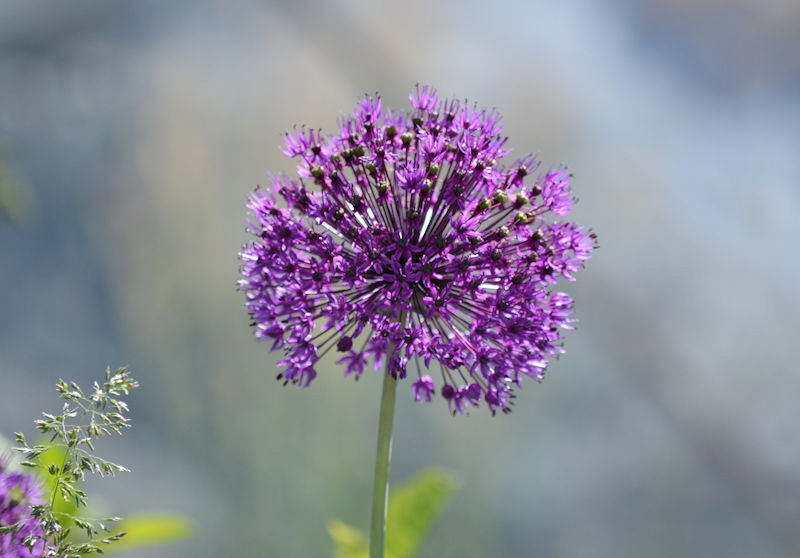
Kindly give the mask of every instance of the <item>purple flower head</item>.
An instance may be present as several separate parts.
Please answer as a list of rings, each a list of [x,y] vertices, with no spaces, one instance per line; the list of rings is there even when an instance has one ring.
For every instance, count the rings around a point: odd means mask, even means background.
[[[12,530],[0,534],[0,556],[11,558],[31,558],[35,556],[43,556],[44,540],[45,535],[39,519],[33,516],[32,506],[44,503],[41,489],[34,476],[20,472],[7,471],[0,458],[0,527],[17,526]],[[24,542],[27,537],[32,537],[33,543],[32,550]]]
[[[539,160],[529,155],[504,166],[500,161],[508,154],[497,113],[452,99],[440,101],[433,88],[417,86],[410,95],[412,110],[404,113],[385,110],[379,97],[361,99],[352,117],[341,118],[338,133],[327,137],[304,128],[285,134],[284,154],[297,160],[298,177],[272,176],[269,190],[256,189],[249,198],[249,231],[256,239],[242,247],[240,288],[257,337],[284,351],[279,380],[304,387],[316,377],[315,365],[329,351],[344,353],[338,362],[346,365],[345,374],[360,377],[370,364],[401,380],[413,371],[412,391],[417,400],[431,401],[437,389],[455,414],[485,402],[491,412],[509,411],[523,375],[540,381],[549,360],[561,354],[562,330],[571,328],[572,299],[552,289],[561,279],[572,280],[596,246],[595,235],[574,223],[557,220],[570,212],[574,200],[569,191],[570,174],[562,168],[539,173]]]

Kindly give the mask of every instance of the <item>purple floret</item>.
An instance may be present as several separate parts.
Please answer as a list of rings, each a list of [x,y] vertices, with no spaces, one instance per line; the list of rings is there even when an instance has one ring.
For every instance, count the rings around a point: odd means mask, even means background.
[[[569,189],[570,174],[562,168],[539,173],[539,161],[530,154],[504,167],[499,161],[508,154],[497,113],[453,99],[440,101],[434,89],[417,86],[410,96],[412,111],[401,114],[385,110],[379,97],[365,97],[356,105],[355,116],[341,118],[338,134],[328,137],[304,128],[286,134],[284,154],[297,160],[297,177],[272,176],[269,189],[256,189],[249,198],[249,231],[256,239],[242,248],[240,284],[257,338],[285,352],[280,380],[304,387],[316,377],[315,364],[330,350],[344,353],[345,374],[359,378],[370,363],[401,379],[412,369],[416,376],[411,388],[416,399],[430,401],[437,390],[428,370],[439,377],[439,392],[455,414],[485,402],[492,413],[509,411],[523,375],[540,381],[549,360],[561,354],[562,330],[571,329],[572,301],[565,293],[552,291],[560,279],[571,280],[596,247],[595,235],[574,223],[556,220],[570,212],[574,200]]]
[[[43,504],[42,491],[34,476],[19,472],[7,471],[4,465],[0,460],[0,527],[7,527],[16,526],[13,530],[0,534],[0,556],[6,558],[29,558],[42,556],[44,547],[44,531],[38,518],[34,517],[32,506]],[[25,545],[25,540],[31,536],[32,549]]]

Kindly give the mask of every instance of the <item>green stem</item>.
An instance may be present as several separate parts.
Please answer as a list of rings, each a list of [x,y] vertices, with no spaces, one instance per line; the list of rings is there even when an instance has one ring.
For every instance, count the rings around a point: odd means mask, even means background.
[[[391,454],[392,429],[397,380],[388,373],[388,365],[391,354],[391,350],[387,356],[387,369],[384,375],[379,419],[377,448],[370,536],[370,558],[383,558],[384,554],[387,504],[388,494],[388,473]]]

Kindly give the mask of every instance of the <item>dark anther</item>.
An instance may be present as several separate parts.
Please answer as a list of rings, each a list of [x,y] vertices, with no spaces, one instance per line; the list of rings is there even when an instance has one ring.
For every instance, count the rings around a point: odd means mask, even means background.
[[[387,126],[386,133],[386,134],[389,139],[390,139],[394,138],[397,134],[397,128],[393,125]]]
[[[408,147],[413,139],[413,135],[410,133],[406,132],[401,135],[400,138],[402,142],[405,147]]]
[[[343,208],[339,207],[340,208],[337,208],[333,215],[333,219],[336,221],[339,221],[343,219],[345,215],[345,212]]]
[[[291,238],[292,234],[292,230],[288,226],[284,226],[280,228],[279,234],[280,238],[285,239]]]

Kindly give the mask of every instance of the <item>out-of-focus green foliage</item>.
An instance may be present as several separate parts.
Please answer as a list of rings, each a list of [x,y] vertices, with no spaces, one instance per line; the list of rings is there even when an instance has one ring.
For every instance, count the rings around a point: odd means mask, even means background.
[[[190,521],[181,516],[170,514],[153,514],[137,514],[126,517],[117,524],[118,528],[126,533],[125,537],[110,548],[115,551],[134,549],[187,539],[192,535],[192,527]]]
[[[335,544],[335,558],[367,558],[369,551],[369,541],[363,532],[338,520],[333,520],[327,526],[328,532]]]
[[[33,195],[30,189],[23,179],[4,160],[0,151],[0,218],[8,221],[14,224],[19,224],[24,218],[28,216],[33,204]]]
[[[391,491],[387,515],[386,549],[385,554],[386,558],[413,558],[444,508],[457,490],[457,483],[451,475],[436,469],[430,468],[424,470],[407,483]],[[336,546],[335,558],[368,558],[368,538],[359,530],[335,519],[328,526],[328,531]]]

